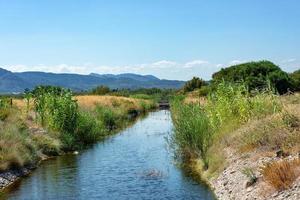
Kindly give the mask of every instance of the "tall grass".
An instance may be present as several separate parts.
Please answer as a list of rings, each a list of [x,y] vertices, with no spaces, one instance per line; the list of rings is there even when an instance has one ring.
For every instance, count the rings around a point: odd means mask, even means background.
[[[297,158],[297,160],[293,160],[291,161],[287,160],[277,161],[267,164],[261,168],[261,172],[263,176],[264,180],[277,190],[279,191],[284,190],[290,188],[290,187],[297,178],[299,175],[299,166],[300,162]]]
[[[106,96],[82,96],[74,97],[70,91],[58,87],[46,86],[41,86],[30,92],[26,92],[25,99],[21,100],[14,100],[14,105],[12,108],[10,99],[1,99],[0,104],[0,170],[5,170],[14,167],[21,167],[27,164],[34,163],[44,157],[57,155],[65,151],[77,150],[85,147],[119,130],[127,125],[135,117],[139,114],[147,111],[156,105],[152,101],[148,100]]]
[[[4,121],[0,121],[0,171],[5,170],[10,168],[14,168],[21,167],[25,165],[34,163],[41,155],[41,153],[48,155],[57,155],[60,150],[61,145],[58,139],[54,135],[50,134],[37,133],[30,132],[23,120],[20,116],[21,114],[19,110],[13,109],[10,116]]]
[[[195,156],[202,158],[207,168],[208,166],[207,153],[208,149],[211,145],[212,139],[212,128],[210,124],[208,116],[202,107],[198,105],[188,104],[182,104],[182,101],[179,99],[175,99],[172,103],[173,120],[176,128],[172,140],[177,144],[179,148],[176,152],[180,154],[181,158],[185,161],[189,160]]]
[[[214,160],[219,160],[214,158],[218,152],[214,151],[212,147],[216,145],[234,130],[241,126],[252,119],[259,119],[267,115],[278,112],[283,108],[277,96],[273,94],[271,90],[267,90],[263,92],[255,93],[249,93],[247,88],[243,85],[227,83],[223,82],[218,85],[215,90],[210,93],[205,104],[205,105],[184,103],[183,99],[175,99],[171,104],[172,114],[175,127],[175,132],[173,141],[177,147],[177,150],[184,159],[188,154],[191,159],[191,157],[199,157],[203,160],[205,169],[214,164]]]
[[[136,116],[141,112],[145,112],[153,107],[152,101],[144,100],[137,100],[123,97],[97,96],[81,96],[74,98],[71,92],[65,89],[49,87],[42,87],[35,89],[33,95],[35,108],[38,118],[43,126],[46,126],[53,130],[61,133],[61,139],[65,149],[75,149],[81,146],[92,143],[102,138],[110,132],[122,127],[124,123],[130,120],[132,112],[134,111]],[[79,108],[78,103],[83,106]]]

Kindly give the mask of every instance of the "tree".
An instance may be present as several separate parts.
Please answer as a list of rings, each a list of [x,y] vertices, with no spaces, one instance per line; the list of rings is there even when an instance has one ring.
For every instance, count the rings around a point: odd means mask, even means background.
[[[217,84],[223,81],[232,82],[240,82],[245,83],[249,90],[262,90],[269,86],[270,83],[280,94],[283,94],[290,90],[293,90],[293,81],[289,75],[273,63],[269,61],[260,61],[258,62],[250,62],[232,66],[221,70],[213,75],[213,84]]]
[[[93,94],[100,95],[104,95],[110,92],[110,91],[109,87],[101,85],[102,86],[99,86],[93,89],[92,92]]]
[[[300,91],[300,69],[298,70],[297,70],[294,72],[290,74],[290,75],[294,82],[294,86],[296,91]]]
[[[206,83],[204,80],[197,77],[193,77],[191,80],[186,82],[183,88],[184,92],[190,92],[196,90],[194,89],[198,89],[207,84]]]

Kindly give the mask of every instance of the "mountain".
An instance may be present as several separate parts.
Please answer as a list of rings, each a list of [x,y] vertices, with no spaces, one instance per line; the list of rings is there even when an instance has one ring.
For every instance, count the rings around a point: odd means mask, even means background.
[[[34,86],[29,82],[27,82],[13,73],[4,69],[0,68],[0,93],[10,93],[24,91],[25,88],[32,88]],[[25,86],[27,87],[24,88],[24,85]]]
[[[142,75],[130,73],[125,73],[117,75],[109,74],[105,74],[101,75],[101,74],[92,73],[89,75],[99,77],[101,77],[99,78],[103,77],[118,78],[116,79],[124,78],[128,78],[133,79],[139,81],[144,81],[142,82],[149,81],[155,81],[159,80],[158,78],[152,75]]]
[[[100,85],[105,85],[113,89],[120,88],[118,89],[125,88],[133,89],[142,88],[179,88],[183,86],[184,82],[175,80],[168,80],[160,79],[154,76],[150,75],[140,75],[131,73],[127,73],[115,75],[111,74],[100,74],[92,73],[88,75],[70,74],[62,74],[39,72],[22,72],[14,73],[10,71],[0,68],[0,93],[18,93],[23,92],[26,88],[31,89],[39,85],[48,85],[59,86],[71,89],[75,91],[84,91],[89,90],[96,87]]]

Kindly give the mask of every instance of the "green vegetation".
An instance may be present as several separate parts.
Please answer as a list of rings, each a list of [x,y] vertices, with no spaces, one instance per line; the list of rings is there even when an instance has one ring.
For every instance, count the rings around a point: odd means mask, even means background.
[[[187,162],[193,158],[197,157],[201,157],[205,164],[207,168],[208,166],[207,153],[208,149],[211,145],[212,141],[212,129],[209,122],[209,119],[205,112],[203,108],[197,104],[183,104],[181,99],[178,98],[172,102],[172,107],[173,121],[176,129],[174,134],[172,140],[179,147],[176,152],[181,159],[185,162]]]
[[[2,121],[6,119],[8,116],[10,112],[10,109],[9,109],[11,105],[10,106],[11,102],[10,104],[10,99],[6,97],[1,97],[0,100],[0,120],[2,120]]]
[[[110,90],[108,87],[104,86],[99,86],[95,88],[90,92],[88,94],[96,95],[100,95],[117,96],[135,98],[135,99],[150,100],[156,102],[169,100],[177,91],[178,90],[172,89],[168,89],[150,88],[130,89],[116,89]]]
[[[25,165],[33,164],[45,157],[58,155],[63,152],[71,151],[83,148],[119,130],[127,125],[140,114],[148,111],[156,106],[153,101],[145,100],[141,99],[135,100],[129,98],[117,97],[103,98],[106,96],[81,96],[84,98],[78,101],[78,97],[74,97],[71,91],[59,87],[45,86],[40,86],[31,91],[26,91],[24,99],[15,100],[13,105],[11,98],[0,98],[0,170],[5,170],[14,167],[21,167]],[[79,106],[87,102],[89,107]]]
[[[296,91],[300,91],[300,69],[296,71],[290,74],[290,75],[294,82],[294,86]]]
[[[273,87],[281,94],[285,93],[290,90],[293,90],[293,82],[291,78],[287,73],[283,71],[276,65],[269,61],[260,61],[258,62],[251,62],[237,65],[222,69],[218,72],[213,75],[213,84],[217,84],[223,81],[230,82],[240,83],[244,83],[250,91],[253,90],[263,90],[271,85]]]
[[[99,86],[95,88],[94,88],[91,93],[97,95],[104,95],[109,93],[110,91],[109,87],[105,86]]]
[[[209,94],[206,104],[202,106],[198,104],[187,104],[183,103],[181,98],[173,100],[171,106],[175,129],[175,133],[172,141],[176,147],[176,153],[183,159],[189,158],[187,159],[202,158],[204,170],[209,169],[212,174],[217,170],[224,161],[220,161],[221,154],[220,149],[220,143],[232,132],[251,120],[264,118],[265,116],[280,112],[282,110],[282,106],[277,96],[273,94],[271,90],[265,90],[264,92],[250,93],[245,85],[221,82],[213,92]]]
[[[197,77],[193,77],[191,80],[186,82],[183,88],[183,90],[185,93],[188,92],[194,91],[195,89],[199,89],[203,86],[205,86],[208,84],[205,81]]]

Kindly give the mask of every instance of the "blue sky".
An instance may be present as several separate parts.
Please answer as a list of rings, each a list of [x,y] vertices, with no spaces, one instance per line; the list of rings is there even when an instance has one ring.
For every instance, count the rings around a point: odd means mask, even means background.
[[[223,67],[242,62],[266,59],[273,61],[285,70],[292,71],[300,68],[300,0],[159,0],[25,0],[0,0],[0,66],[13,71],[45,71],[87,74],[91,72],[102,73],[119,73],[130,72],[142,74],[152,74],[161,78],[186,80],[194,76],[200,76],[206,79],[210,78],[212,73]]]

